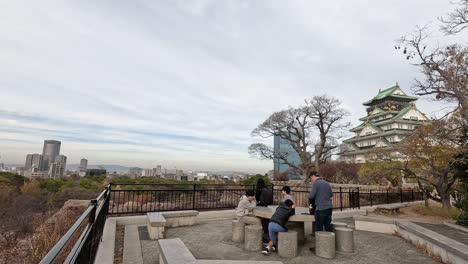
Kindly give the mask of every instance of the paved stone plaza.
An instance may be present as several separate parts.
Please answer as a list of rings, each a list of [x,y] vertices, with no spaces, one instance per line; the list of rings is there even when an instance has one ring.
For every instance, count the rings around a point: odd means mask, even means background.
[[[268,256],[264,256],[259,252],[249,252],[243,249],[243,245],[231,241],[231,220],[219,220],[221,221],[206,222],[187,227],[170,228],[167,232],[167,238],[181,238],[181,239],[197,259],[218,259],[241,260],[276,260],[281,261],[286,264],[315,263],[357,263],[362,264],[367,263],[372,264],[377,263],[382,264],[389,263],[423,263],[428,264],[437,262],[417,250],[414,246],[395,236],[359,231],[355,232],[355,253],[343,253],[337,252],[336,258],[332,260],[324,259],[315,256],[314,253],[309,251],[309,247],[314,245],[310,241],[304,246],[300,247],[299,257],[288,259],[279,257],[277,253],[272,253]],[[150,240],[145,226],[139,226],[139,236],[141,244],[144,263],[158,263],[157,241]],[[343,220],[349,223],[351,219]]]

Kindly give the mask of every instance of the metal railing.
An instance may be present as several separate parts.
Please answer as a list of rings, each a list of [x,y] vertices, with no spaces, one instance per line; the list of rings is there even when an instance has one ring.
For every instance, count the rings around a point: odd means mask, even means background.
[[[247,189],[254,189],[253,185],[203,184],[113,184],[111,189],[110,198],[109,214],[115,215],[122,214],[138,214],[157,211],[184,210],[202,210],[235,208],[239,202],[239,198],[244,194]]]
[[[93,263],[103,232],[104,226],[109,208],[109,203],[110,185],[95,199],[91,200],[89,206],[68,231],[53,247],[41,261],[40,264],[59,263]]]
[[[41,261],[40,264],[59,263],[93,263],[103,232],[105,222],[108,215],[143,214],[147,212],[194,209],[196,210],[231,209],[236,207],[241,196],[248,189],[255,189],[254,185],[200,184],[182,184],[110,184],[97,198],[90,201],[90,205],[74,224]],[[408,202],[422,200],[422,192],[411,190],[406,191],[398,190],[375,191],[356,188],[340,188],[333,191],[333,208],[339,210],[399,202]],[[308,206],[308,199],[309,187],[291,187],[296,206]],[[273,204],[279,204],[282,199],[281,190],[283,186],[276,185],[272,186]]]

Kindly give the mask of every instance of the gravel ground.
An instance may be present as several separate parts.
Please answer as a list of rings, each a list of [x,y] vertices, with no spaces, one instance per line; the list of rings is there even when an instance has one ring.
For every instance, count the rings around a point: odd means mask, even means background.
[[[346,263],[365,264],[416,263],[422,263],[429,264],[438,262],[416,250],[414,246],[406,242],[399,237],[375,233],[359,231],[355,232],[355,253],[350,254],[337,252],[335,260],[323,259],[315,256],[313,252],[309,251],[309,247],[314,243],[310,241],[305,245],[300,247],[299,255],[295,258],[289,259],[279,257],[277,253],[273,253],[267,256],[262,255],[260,252],[250,252],[243,249],[243,244],[237,243],[231,241],[231,220],[220,221],[203,223],[188,227],[170,228],[167,232],[167,238],[181,238],[185,244],[197,259],[203,259],[252,260],[279,260],[286,264],[314,263],[319,264],[331,264]],[[157,254],[157,241],[148,240],[146,232],[144,228],[139,228],[144,263],[158,263]],[[346,220],[336,220],[343,222],[349,222]]]

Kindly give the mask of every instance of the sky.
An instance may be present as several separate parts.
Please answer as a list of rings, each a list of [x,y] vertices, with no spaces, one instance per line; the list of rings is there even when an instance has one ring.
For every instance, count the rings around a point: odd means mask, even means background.
[[[358,118],[365,115],[364,102],[377,94],[378,90],[388,88],[398,82],[404,91],[411,95],[411,82],[418,74],[416,67],[409,65],[402,55],[394,50],[395,40],[413,30],[416,25],[431,25],[437,39],[437,19],[452,9],[448,0],[376,1],[352,0],[316,1],[170,0],[75,0],[45,1],[0,0],[0,162],[22,164],[27,153],[41,153],[44,139],[62,140],[61,153],[68,156],[68,163],[78,163],[81,158],[87,158],[90,164],[116,164],[150,168],[160,164],[167,168],[194,170],[233,170],[265,173],[273,167],[272,161],[261,161],[248,155],[248,146],[258,140],[251,137],[250,132],[273,112],[302,104],[305,99],[324,94],[336,97],[351,114],[348,119],[354,126],[359,124]],[[416,105],[429,116],[437,115],[445,105],[422,99]]]

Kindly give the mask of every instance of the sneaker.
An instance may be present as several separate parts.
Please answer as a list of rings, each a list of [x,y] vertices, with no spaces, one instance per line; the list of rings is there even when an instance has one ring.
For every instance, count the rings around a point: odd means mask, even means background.
[[[274,245],[273,245],[270,250],[273,252],[276,252],[277,251],[277,247]]]
[[[270,249],[267,247],[265,247],[262,252],[262,254],[267,255],[270,253]]]

